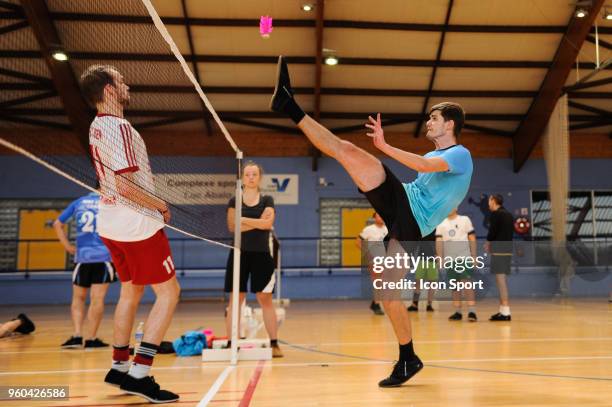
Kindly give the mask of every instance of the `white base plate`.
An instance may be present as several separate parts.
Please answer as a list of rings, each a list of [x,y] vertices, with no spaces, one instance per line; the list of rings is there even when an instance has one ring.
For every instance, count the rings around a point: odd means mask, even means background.
[[[240,348],[238,351],[238,360],[248,361],[267,360],[272,360],[272,349],[269,347],[260,347],[258,348]],[[202,361],[206,362],[227,361],[231,361],[231,349],[204,349],[202,353]]]

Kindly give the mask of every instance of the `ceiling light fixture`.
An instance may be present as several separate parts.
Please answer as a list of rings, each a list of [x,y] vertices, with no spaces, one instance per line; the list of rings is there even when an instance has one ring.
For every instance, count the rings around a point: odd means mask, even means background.
[[[333,55],[326,56],[324,61],[326,65],[333,66],[337,65],[339,62],[338,58],[337,57]]]
[[[61,51],[57,50],[59,51],[53,51],[52,53],[52,57],[56,60],[62,62],[66,61],[68,60],[68,56],[65,52]]]
[[[607,7],[605,7],[604,10],[604,19],[608,20],[612,20],[612,11]]]
[[[578,18],[582,18],[586,17],[588,13],[585,9],[581,8],[577,8],[575,12],[575,16]]]
[[[312,11],[314,9],[314,5],[312,4],[303,4],[301,7],[302,10],[308,12]]]

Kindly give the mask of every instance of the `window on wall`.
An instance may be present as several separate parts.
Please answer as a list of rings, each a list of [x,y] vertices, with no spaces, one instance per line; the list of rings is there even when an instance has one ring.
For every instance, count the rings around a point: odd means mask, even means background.
[[[29,271],[37,271],[51,269],[66,269],[72,265],[73,257],[65,254],[59,245],[52,224],[57,216],[71,201],[62,199],[44,200],[28,199],[30,200],[6,199],[0,202],[0,272]],[[68,233],[69,239],[77,234],[72,221]],[[46,267],[49,262],[56,264],[56,266]]]
[[[612,237],[612,191],[594,191],[594,208],[595,220],[594,225],[595,231],[595,235],[599,237]]]
[[[326,266],[339,266],[342,262],[342,241],[340,238],[342,235],[342,209],[351,208],[372,208],[367,200],[362,198],[324,198],[320,200],[320,235],[321,239],[319,243],[319,265]]]
[[[567,240],[574,240],[612,237],[612,191],[598,191],[588,190],[586,191],[573,191],[569,192],[566,232]],[[548,191],[532,191],[531,195],[532,205],[532,237],[537,240],[545,240],[550,239],[552,235],[551,214],[551,204]]]

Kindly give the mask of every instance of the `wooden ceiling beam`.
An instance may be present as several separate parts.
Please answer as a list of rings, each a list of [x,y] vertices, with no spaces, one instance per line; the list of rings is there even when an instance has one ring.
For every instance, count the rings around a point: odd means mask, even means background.
[[[603,127],[612,125],[612,118],[608,117],[606,118],[600,118],[589,122],[579,123],[574,123],[569,126],[569,130],[589,129],[592,128]]]
[[[508,61],[476,60],[443,60],[438,63],[438,68],[482,68],[523,69],[529,68],[538,69],[549,69],[552,62],[544,61],[534,61],[514,60]],[[77,51],[69,53],[71,58],[77,60],[118,61],[151,62],[176,62],[174,55],[170,54],[127,53],[107,52],[87,52]],[[432,67],[436,64],[436,60],[385,58],[362,58],[342,57],[341,65],[369,66]],[[254,56],[185,54],[184,57],[186,61],[191,61],[215,63],[276,64],[278,56]],[[41,57],[41,52],[33,50],[0,50],[0,58],[28,58],[37,59]],[[289,56],[285,58],[289,64],[316,64],[316,57],[308,56]],[[591,70],[597,68],[594,62],[580,62],[578,68]],[[612,66],[605,68],[611,70]]]
[[[24,18],[23,10],[21,6],[17,4],[9,2],[10,1],[0,1],[0,8],[4,9],[9,10],[13,13],[17,13],[17,14],[21,15],[21,18]]]
[[[612,44],[606,41],[599,38],[599,46],[600,46],[609,50],[612,50]],[[594,44],[597,44],[597,42],[594,35],[588,35],[586,38],[587,41]]]
[[[185,28],[187,32],[188,41],[190,52],[191,54],[195,54],[195,49],[194,45],[192,29],[187,9],[186,0],[181,0],[182,11],[185,18]],[[210,120],[209,116],[205,114],[203,117],[204,122],[206,131],[209,137],[213,135],[213,131]],[[198,84],[202,84],[198,67],[197,61],[193,59],[192,64],[194,75]],[[203,101],[199,98],[202,109],[205,112],[209,112]]]
[[[89,128],[94,112],[88,106],[81,94],[79,85],[69,63],[55,60],[52,56],[53,52],[63,47],[53,22],[50,17],[46,2],[42,0],[22,0],[21,5],[40,47],[40,52],[51,74],[52,82],[62,101],[67,116],[83,147],[88,151],[89,141]]]
[[[454,2],[454,0],[449,0],[443,29],[442,29],[436,55],[436,58],[432,70],[425,98],[422,107],[421,114],[421,118],[418,122],[414,133],[414,137],[418,137],[421,131],[423,123],[426,119],[428,110],[429,101],[434,84],[438,67],[440,65],[442,52],[447,31]]]
[[[497,129],[492,128],[484,126],[477,125],[470,123],[465,123],[464,125],[464,129],[466,129],[476,131],[481,133],[488,134],[496,135],[506,137],[512,137],[514,133],[508,131]]]
[[[324,24],[324,12],[325,0],[317,0],[315,6],[316,17],[315,20],[315,75],[314,98],[314,108],[313,117],[316,122],[320,121],[321,105],[321,91],[322,79],[323,57],[323,46]],[[309,149],[312,160],[311,168],[313,172],[318,170],[318,161],[321,156],[321,152],[310,143]]]
[[[570,98],[575,99],[612,99],[612,92],[569,92],[568,94]]]
[[[365,121],[355,125],[336,127],[329,130],[333,133],[336,134],[348,133],[365,129]],[[382,120],[382,126],[386,128],[391,126],[410,123],[419,120],[414,117],[409,118],[400,118],[386,119]]]
[[[563,92],[569,92],[571,95],[571,92],[584,89],[612,84],[612,77],[607,77],[609,78],[604,78],[599,80],[595,80],[586,82],[582,82],[569,86],[563,88]],[[577,94],[583,94],[582,92]]]
[[[160,119],[151,121],[134,124],[134,127],[139,130],[167,125],[182,123],[190,121],[200,120],[198,117],[170,117],[168,118]]]
[[[66,124],[46,121],[24,117],[14,116],[6,114],[0,111],[0,121],[10,122],[20,124],[24,124],[54,129],[67,130],[72,130],[71,126]]]
[[[28,81],[45,84],[47,86],[51,88],[53,84],[52,80],[48,78],[17,71],[12,70],[7,68],[0,68],[0,75],[2,75],[19,79],[23,79]]]
[[[129,109],[126,112],[126,116],[137,117],[155,117],[159,118],[168,117],[201,117],[202,113],[200,110],[181,110],[177,111],[161,110]],[[468,113],[467,118],[468,121],[520,121],[525,115],[510,113]],[[12,115],[51,116],[60,116],[65,114],[64,109],[42,108],[10,108],[1,110]],[[254,118],[280,118],[285,117],[274,112],[266,111],[220,111],[219,114],[222,118],[227,117]],[[365,121],[372,112],[348,112],[322,111],[320,115],[321,119],[353,119]],[[383,119],[401,119],[418,121],[421,117],[421,113],[389,112],[382,112]],[[591,120],[593,115],[570,115],[570,120],[575,121]],[[314,112],[306,112],[311,115]]]
[[[321,95],[369,96],[408,97],[423,97],[429,92],[422,90],[359,88],[320,88]],[[491,90],[432,90],[430,95],[435,96],[464,97],[471,98],[491,97],[496,98],[533,98],[538,93],[535,91]],[[273,87],[226,86],[206,86],[202,88],[206,94],[254,94],[267,95],[273,92]],[[193,86],[153,85],[130,85],[130,91],[134,93],[193,93]],[[315,88],[309,87],[293,87],[295,94],[312,95],[315,93]]]
[[[0,30],[0,35],[1,35],[16,31],[18,30],[29,26],[28,22],[24,20],[25,21],[21,21],[1,27]]]
[[[55,90],[52,90],[41,93],[27,96],[19,98],[6,101],[0,103],[0,110],[8,107],[15,106],[35,101],[42,100],[57,96],[57,92]]]
[[[273,124],[247,119],[236,117],[226,117],[222,120],[231,123],[246,125],[261,129],[277,131],[290,134],[295,134],[297,135],[302,133],[295,127],[292,127]]]
[[[513,151],[514,171],[518,172],[527,160],[541,136],[548,123],[550,117],[563,90],[564,85],[570,72],[573,68],[579,52],[593,24],[595,18],[599,18],[599,12],[605,0],[593,0],[587,16],[583,18],[572,17],[568,25],[567,30],[560,42],[558,49],[536,97],[518,128],[513,139]]]
[[[603,109],[598,108],[580,103],[571,100],[567,102],[569,106],[584,111],[597,114],[598,115],[606,117],[612,117],[612,111],[610,111]]]
[[[447,27],[447,32],[474,33],[518,33],[541,34],[562,34],[566,31],[566,26],[544,25],[485,25],[463,24],[452,24]],[[404,31],[441,32],[444,28],[444,24],[429,24],[363,21],[346,20],[326,20],[323,27],[328,28],[362,29]],[[96,22],[138,24],[150,24],[150,16],[136,15],[90,14],[66,12],[52,12],[51,16],[55,21]],[[200,18],[168,17],[160,17],[165,25],[178,25],[183,26],[188,23],[193,26],[218,27],[256,27],[260,22],[255,19]],[[275,27],[315,28],[316,22],[311,19],[279,19],[274,20]],[[24,16],[17,7],[12,10],[0,13],[0,18],[9,19],[14,19]],[[600,27],[598,31],[602,34],[612,34],[612,27]]]
[[[432,90],[431,96],[436,97],[473,98],[532,98],[537,95],[537,91],[487,90]],[[411,97],[423,97],[427,95],[427,90],[385,89],[353,88],[321,88],[321,95],[366,96]],[[223,86],[208,86],[203,88],[205,94],[268,95],[273,91],[273,87]],[[195,92],[191,85],[130,85],[130,93],[173,93],[178,94]],[[49,79],[47,83],[0,82],[0,90],[44,90],[53,89],[53,83]],[[612,92],[582,92],[568,91],[570,98],[581,99],[612,99]],[[612,83],[612,78],[606,78],[599,81],[594,81],[579,85],[578,90]],[[314,94],[314,88],[308,87],[294,87],[295,94],[310,95]],[[0,67],[0,75],[2,70]]]

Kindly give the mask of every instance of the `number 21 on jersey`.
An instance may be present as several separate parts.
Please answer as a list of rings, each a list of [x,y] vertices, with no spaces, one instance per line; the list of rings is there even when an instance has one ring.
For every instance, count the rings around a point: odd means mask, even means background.
[[[81,230],[81,231],[87,233],[94,233],[95,231],[94,223],[96,215],[91,211],[84,211],[80,218]]]

